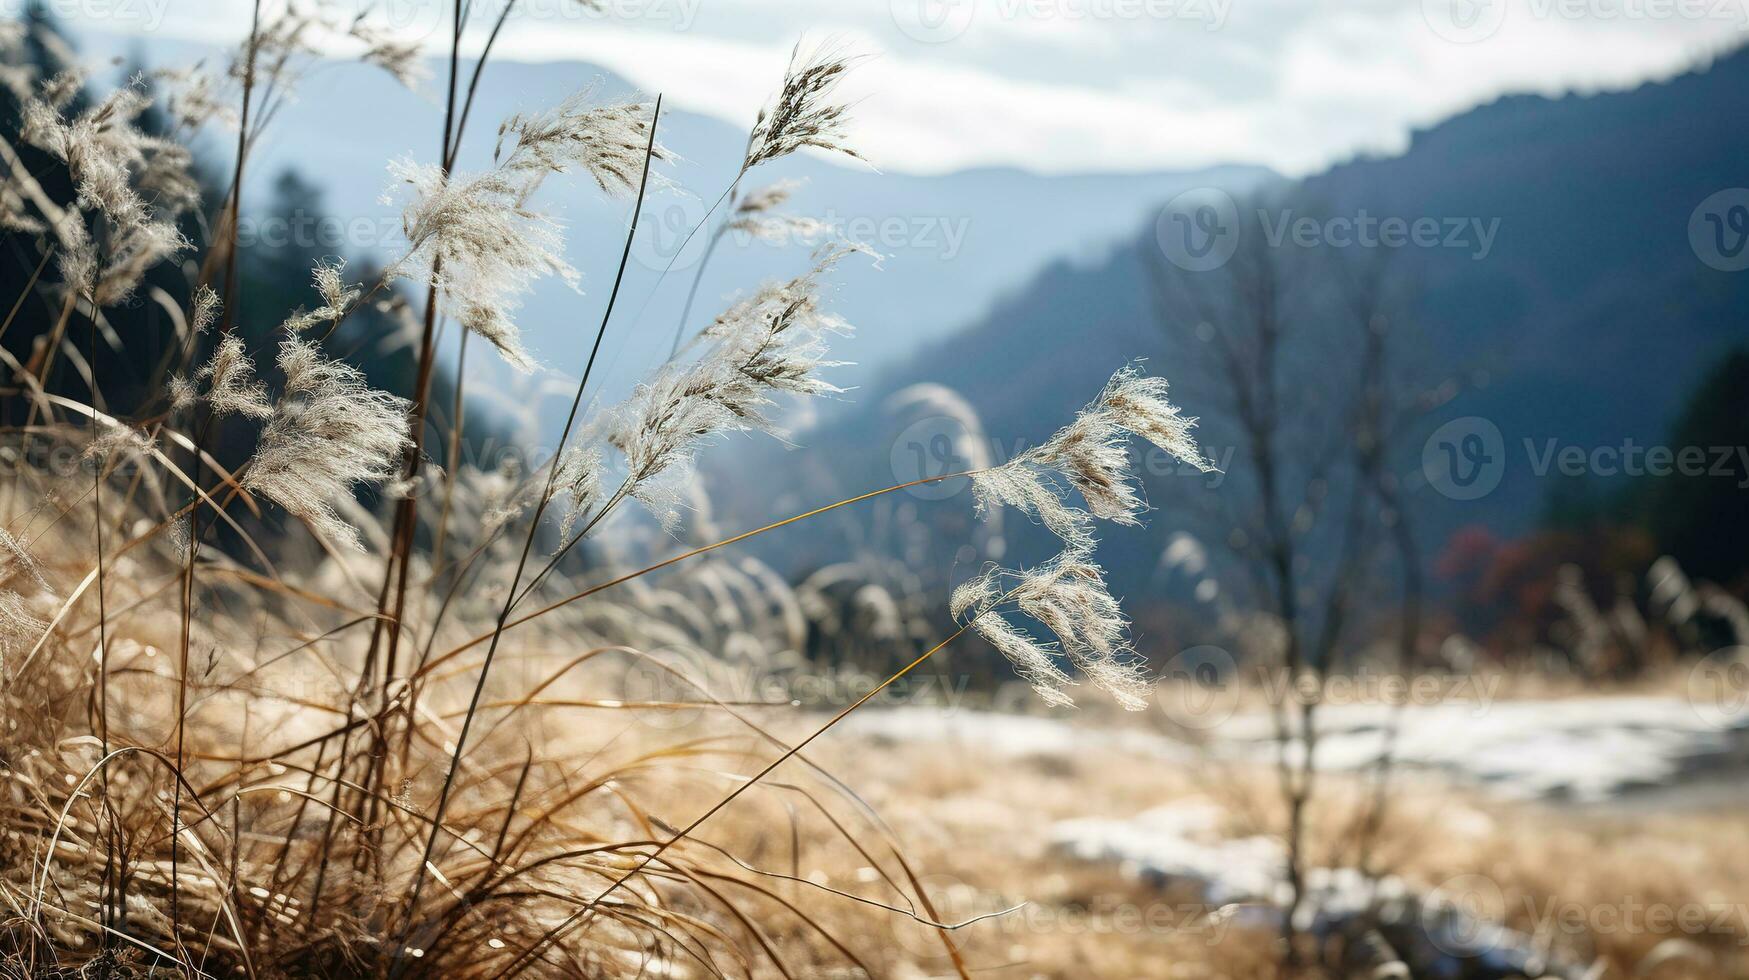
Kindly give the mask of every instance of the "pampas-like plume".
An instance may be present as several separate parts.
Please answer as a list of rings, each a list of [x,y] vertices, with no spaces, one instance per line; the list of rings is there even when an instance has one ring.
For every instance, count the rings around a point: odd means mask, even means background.
[[[1107,590],[1103,570],[1082,552],[1071,550],[1032,570],[1014,571],[992,568],[953,591],[950,608],[957,619],[970,614],[970,627],[999,650],[1049,705],[1073,705],[1064,688],[1074,683],[1055,660],[1064,655],[1083,675],[1127,710],[1139,710],[1146,705],[1148,687],[1143,665],[1129,639],[1128,623],[1117,600]],[[1001,610],[1010,605],[1057,636],[1055,644],[1041,643],[1006,619]]]
[[[849,334],[850,324],[820,308],[820,279],[847,251],[839,249],[822,254],[809,272],[785,282],[769,283],[722,314],[701,336],[711,346],[691,364],[665,366],[652,381],[644,384],[615,412],[607,430],[608,441],[626,456],[629,493],[666,521],[675,520],[677,499],[667,479],[686,469],[701,443],[715,435],[731,431],[774,430],[769,414],[776,392],[818,396],[842,390],[817,376],[818,370],[839,364],[825,359],[827,334]]]
[[[500,126],[496,156],[502,160],[501,168],[508,172],[529,174],[530,182],[525,193],[533,189],[545,175],[581,168],[610,196],[628,195],[636,190],[647,147],[653,161],[669,161],[673,156],[667,148],[650,140],[650,127],[654,122],[652,105],[640,101],[591,107],[587,91],[575,94],[548,112],[510,117]],[[514,143],[507,157],[502,151],[507,139]]]
[[[534,366],[509,315],[537,277],[556,274],[575,289],[580,277],[560,256],[564,240],[554,220],[523,205],[527,176],[499,170],[475,176],[445,175],[441,167],[404,160],[392,165],[390,170],[413,190],[414,197],[403,213],[403,228],[411,247],[392,269],[393,273],[414,277],[437,287],[458,305],[455,315],[470,329],[494,345],[512,366],[526,373]]]
[[[1000,652],[1050,707],[1071,706],[1074,702],[1063,690],[1076,683],[1057,664],[1052,649],[1009,623],[995,608],[1005,595],[1000,571],[993,567],[954,590],[950,598],[950,612],[958,620],[970,614],[972,629]]]
[[[312,271],[313,284],[323,301],[322,307],[306,312],[301,311],[287,319],[282,327],[289,332],[298,333],[324,322],[334,323],[347,314],[362,292],[359,288],[347,286],[343,280],[344,260],[331,260],[318,263]]]
[[[811,244],[832,235],[834,228],[820,219],[784,213],[779,210],[788,200],[800,182],[792,180],[782,180],[749,193],[736,204],[723,230],[727,233],[741,233],[775,245],[796,242]]]
[[[38,591],[47,592],[52,591],[35,560],[20,541],[0,526],[0,583],[5,583],[5,587],[0,587],[0,678],[6,678],[4,660],[17,647],[32,643],[49,629],[49,625],[34,614],[26,597],[10,586],[21,577]]]
[[[1210,467],[1190,435],[1196,420],[1184,417],[1166,399],[1166,383],[1129,366],[1116,373],[1098,397],[1045,443],[999,466],[970,474],[978,507],[987,513],[1004,504],[1035,517],[1064,542],[1065,550],[1048,563],[1024,573],[993,568],[954,591],[950,605],[956,618],[972,612],[970,626],[1008,658],[1049,704],[1072,704],[1064,690],[1069,678],[1053,660],[1058,652],[1126,709],[1136,710],[1145,705],[1147,688],[1119,603],[1107,590],[1102,569],[1092,561],[1094,517],[1122,524],[1137,524],[1143,503],[1128,464],[1126,437],[1138,435],[1183,461],[1206,471]],[[1046,646],[1005,621],[996,607],[1009,604],[1056,635],[1058,643]],[[1082,496],[1086,510],[1067,501],[1065,484]]]
[[[147,270],[190,245],[176,226],[176,218],[199,202],[199,186],[189,173],[191,156],[184,146],[139,132],[134,122],[151,104],[139,77],[70,119],[64,115],[85,81],[82,73],[70,71],[53,76],[22,108],[21,137],[65,163],[76,186],[80,210],[101,214],[107,221],[103,257],[82,221],[69,214],[57,229],[63,244],[61,267],[67,282],[102,307],[127,300]]]
[[[348,34],[366,46],[360,60],[376,66],[387,72],[406,88],[415,89],[431,74],[421,58],[421,51],[417,43],[397,41],[387,33],[367,23],[362,13],[349,25]]]
[[[216,321],[221,308],[221,300],[217,292],[209,284],[203,283],[196,288],[192,300],[189,321],[190,330],[196,335],[204,334]]]
[[[357,530],[338,516],[333,503],[362,483],[381,483],[393,476],[401,454],[409,445],[407,400],[371,388],[357,368],[325,358],[316,345],[294,337],[282,342],[277,362],[287,381],[242,482],[246,488],[259,492],[309,524],[316,533],[355,550],[362,547]]]
[[[603,461],[601,451],[596,448],[572,447],[559,463],[553,489],[554,497],[562,493],[567,497],[568,508],[562,520],[560,534],[561,544],[568,541],[576,525],[591,509],[598,500],[601,489],[600,475]]]
[[[1139,436],[1180,460],[1206,472],[1212,467],[1196,445],[1191,432],[1197,420],[1184,417],[1166,398],[1166,380],[1144,376],[1133,364],[1115,373],[1098,398],[1081,411],[1074,420],[1042,444],[997,467],[971,475],[980,509],[1004,504],[1036,517],[1073,551],[1086,551],[1092,542],[1087,515],[1128,525],[1137,524],[1143,504],[1129,465],[1127,437]],[[1079,493],[1086,504],[1086,512],[1064,501],[1058,477]]]
[[[1097,402],[1110,416],[1114,424],[1205,473],[1214,471],[1214,465],[1200,452],[1192,433],[1198,420],[1182,415],[1179,409],[1167,400],[1168,384],[1165,378],[1144,376],[1138,367],[1131,365],[1115,373]]]
[[[555,274],[575,290],[581,277],[562,257],[563,236],[555,220],[528,206],[528,199],[546,176],[581,167],[608,193],[628,191],[641,167],[653,111],[639,102],[587,109],[578,95],[550,113],[512,117],[500,129],[500,151],[505,138],[514,137],[514,145],[491,172],[472,176],[446,174],[441,167],[404,160],[391,165],[391,172],[414,192],[403,213],[403,228],[411,247],[390,272],[416,278],[440,289],[455,305],[454,314],[465,327],[490,342],[513,367],[526,372],[535,366],[510,315],[536,279]],[[667,150],[656,147],[650,151],[655,158],[668,159]]]
[[[206,397],[209,410],[216,416],[237,415],[262,420],[271,418],[275,411],[264,385],[255,379],[253,362],[240,338],[234,334],[227,334],[220,339],[207,363],[196,371],[195,378],[209,382]],[[195,397],[193,385],[173,383],[172,394],[174,408],[185,408]]]
[[[799,45],[793,52],[780,93],[772,106],[761,110],[749,137],[741,172],[808,147],[842,153],[857,159],[862,159],[848,144],[843,130],[848,117],[848,106],[829,101],[840,81],[855,60],[838,52],[821,49],[804,58]]]

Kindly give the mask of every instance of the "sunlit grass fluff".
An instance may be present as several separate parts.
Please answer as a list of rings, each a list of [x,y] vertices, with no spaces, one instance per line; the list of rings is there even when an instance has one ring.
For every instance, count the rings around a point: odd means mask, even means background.
[[[242,482],[246,488],[261,493],[307,523],[320,537],[356,550],[363,546],[356,530],[335,512],[336,502],[350,495],[358,484],[382,483],[394,475],[396,462],[409,442],[406,400],[370,387],[359,369],[325,357],[315,345],[294,337],[281,342],[277,361],[286,385],[272,411]]]

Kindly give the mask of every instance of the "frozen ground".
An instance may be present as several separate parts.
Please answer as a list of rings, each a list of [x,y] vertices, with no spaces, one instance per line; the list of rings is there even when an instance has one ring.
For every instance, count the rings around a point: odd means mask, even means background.
[[[1630,799],[1640,792],[1703,785],[1722,774],[1749,765],[1749,711],[1726,713],[1676,697],[1600,697],[1414,705],[1402,709],[1393,754],[1399,769],[1438,775],[1509,798],[1597,803]],[[1083,722],[1073,715],[1041,717],[919,707],[900,707],[854,713],[842,727],[869,737],[966,745],[1002,756],[1078,756],[1104,752],[1187,760],[1203,756],[1274,761],[1276,723],[1268,713],[1236,713],[1204,731],[1207,741],[1196,745],[1138,725],[1118,730]],[[1393,709],[1377,705],[1319,707],[1316,760],[1320,769],[1353,771],[1371,767],[1386,749]]]
[[[1413,976],[1501,979],[1512,977],[1578,978],[1588,975],[1577,964],[1563,961],[1535,939],[1486,917],[1470,890],[1449,887],[1417,888],[1395,877],[1369,878],[1352,869],[1309,868],[1306,877],[1307,895],[1295,918],[1301,932],[1318,936],[1354,935],[1376,927],[1378,958],[1365,965],[1379,968],[1394,960],[1406,965]],[[1062,821],[1053,828],[1052,843],[1057,850],[1078,860],[1116,864],[1129,875],[1163,889],[1189,890],[1220,919],[1275,933],[1292,896],[1284,878],[1285,856],[1279,839],[1261,836],[1224,839],[1218,831],[1223,811],[1209,804],[1183,803],[1153,809],[1128,819],[1092,818]],[[1374,976],[1390,977],[1404,974],[1382,970]]]

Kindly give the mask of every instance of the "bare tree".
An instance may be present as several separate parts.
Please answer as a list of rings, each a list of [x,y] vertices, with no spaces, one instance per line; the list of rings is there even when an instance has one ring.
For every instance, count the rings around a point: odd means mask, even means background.
[[[1290,696],[1270,697],[1277,735],[1277,769],[1286,811],[1288,907],[1283,917],[1284,969],[1294,969],[1301,958],[1295,922],[1306,900],[1307,828],[1316,787],[1317,714],[1326,677],[1356,630],[1356,619],[1380,605],[1368,594],[1389,564],[1401,567],[1396,661],[1404,672],[1413,669],[1421,602],[1420,557],[1394,452],[1427,399],[1406,395],[1397,343],[1403,322],[1389,253],[1375,248],[1300,247],[1269,230],[1270,217],[1307,210],[1297,202],[1261,197],[1202,230],[1225,237],[1232,256],[1212,267],[1179,261],[1170,244],[1151,260],[1153,309],[1177,356],[1202,363],[1178,372],[1207,386],[1190,397],[1205,410],[1204,443],[1233,446],[1233,469],[1212,513],[1249,588],[1251,605],[1277,625],[1279,676],[1269,689]],[[1356,822],[1363,867],[1370,858],[1368,842],[1382,821],[1392,735],[1374,773],[1373,802]],[[1169,214],[1162,238],[1192,227]]]

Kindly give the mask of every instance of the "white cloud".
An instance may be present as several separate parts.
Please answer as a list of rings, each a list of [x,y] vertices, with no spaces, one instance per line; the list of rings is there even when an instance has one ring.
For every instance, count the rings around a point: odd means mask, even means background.
[[[1400,147],[1411,129],[1511,91],[1558,92],[1620,87],[1670,75],[1747,36],[1744,0],[1616,0],[1365,0],[1320,8],[1286,0],[833,0],[607,0],[620,19],[579,18],[574,0],[523,0],[500,45],[502,56],[530,60],[587,60],[604,66],[681,106],[745,125],[776,89],[795,39],[834,36],[877,55],[855,77],[855,143],[882,169],[927,173],[980,165],[1009,165],[1049,172],[1183,168],[1226,162],[1260,162],[1291,174],[1313,171],[1359,151]],[[242,5],[214,0],[184,0],[165,10],[164,32],[209,41],[248,29]],[[1505,12],[1484,38],[1457,44],[1437,29],[1442,4],[1453,2]],[[441,35],[438,0],[390,0],[413,31]]]

